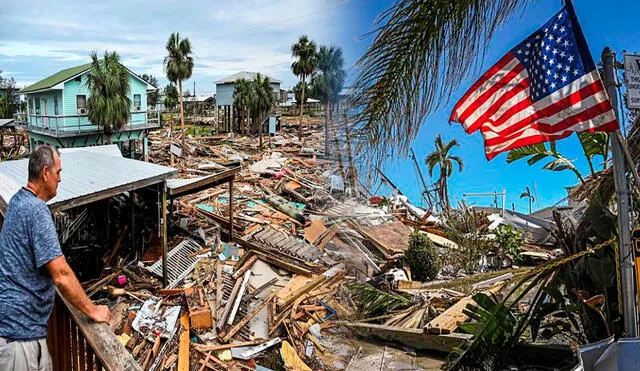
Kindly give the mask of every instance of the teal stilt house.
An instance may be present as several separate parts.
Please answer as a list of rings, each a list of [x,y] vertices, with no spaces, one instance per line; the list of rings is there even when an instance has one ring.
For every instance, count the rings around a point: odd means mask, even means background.
[[[28,130],[30,139],[30,146],[32,150],[39,144],[47,144],[60,148],[80,147],[105,144],[110,140],[103,132],[103,128],[90,122],[87,116],[87,103],[90,96],[87,80],[91,67],[90,63],[62,70],[21,90],[26,97],[27,105],[27,112],[19,116],[17,124],[21,125]],[[126,141],[130,141],[130,148],[134,148],[135,140],[144,140],[143,148],[146,149],[146,135],[149,130],[159,127],[160,121],[160,113],[147,110],[147,93],[156,90],[156,87],[148,83],[128,69],[130,84],[131,115],[130,120],[120,131],[113,134],[110,139],[113,144],[117,143],[122,149],[122,144]]]

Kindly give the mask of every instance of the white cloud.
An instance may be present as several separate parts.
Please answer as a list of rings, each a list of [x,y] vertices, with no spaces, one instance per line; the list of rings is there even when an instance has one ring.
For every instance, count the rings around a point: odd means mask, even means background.
[[[189,37],[193,47],[195,63],[192,79],[212,89],[215,79],[243,70],[258,71],[281,79],[285,87],[292,86],[298,80],[290,71],[290,47],[300,34],[307,34],[319,44],[335,41],[335,28],[331,24],[342,9],[342,2],[335,0],[257,0],[227,1],[205,6],[201,2],[178,1],[171,3],[117,1],[113,3],[66,3],[61,7],[42,0],[34,0],[0,15],[0,21],[10,28],[24,31],[10,37],[0,32],[0,61],[10,61],[5,68],[21,73],[25,79],[42,78],[63,68],[88,62],[90,50],[95,50],[100,54],[106,50],[119,52],[124,64],[139,74],[147,73],[156,76],[162,85],[166,83],[162,66],[166,40],[171,32],[179,31],[182,37]]]

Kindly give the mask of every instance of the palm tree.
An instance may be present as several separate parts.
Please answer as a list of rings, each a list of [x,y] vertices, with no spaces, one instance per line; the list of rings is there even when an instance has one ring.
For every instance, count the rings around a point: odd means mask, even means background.
[[[185,151],[185,139],[184,116],[183,98],[182,89],[182,81],[191,77],[193,70],[193,60],[191,46],[189,38],[181,39],[179,33],[172,33],[169,38],[166,45],[167,55],[164,59],[164,69],[169,81],[178,84],[179,90],[181,128],[182,144],[183,151]]]
[[[530,190],[528,186],[526,187],[526,191],[521,194],[520,197],[521,198],[528,198],[529,210],[529,214],[533,213],[532,212],[532,203],[535,199]]]
[[[449,210],[450,208],[448,193],[447,179],[453,174],[454,167],[454,163],[458,163],[460,173],[463,169],[463,163],[461,158],[457,156],[451,155],[452,148],[459,146],[457,141],[455,139],[447,143],[444,143],[440,135],[438,134],[435,140],[435,150],[427,155],[425,159],[425,162],[428,168],[429,176],[432,177],[434,169],[437,165],[439,168],[439,176],[437,181],[439,194],[443,210]]]
[[[165,87],[164,92],[165,97],[164,102],[165,108],[167,108],[171,111],[170,115],[171,129],[173,124],[173,109],[178,105],[179,101],[178,93],[175,85],[170,83]]]
[[[249,116],[249,110],[252,105],[252,87],[251,82],[245,79],[240,79],[235,81],[234,87],[233,98],[233,106],[238,109],[241,113],[241,122],[240,129],[243,130],[244,125],[245,121]]]
[[[397,0],[394,5],[379,16],[377,26],[371,34],[375,35],[374,41],[357,63],[359,71],[353,86],[355,94],[352,100],[354,111],[358,113],[353,119],[353,136],[362,138],[361,144],[371,146],[368,151],[371,167],[383,164],[388,155],[408,154],[409,149],[425,119],[439,109],[446,106],[452,94],[460,85],[462,81],[478,71],[483,59],[476,57],[484,55],[496,29],[532,1],[528,0],[484,0],[430,1]]]
[[[259,147],[262,148],[262,144],[263,124],[265,116],[268,115],[270,110],[275,103],[275,99],[269,78],[258,73],[252,82],[254,98],[252,102],[253,109],[257,116],[258,120]]]
[[[129,121],[130,115],[131,100],[128,96],[130,91],[129,77],[129,73],[119,62],[119,55],[115,52],[110,53],[105,52],[103,59],[99,59],[96,52],[94,51],[90,54],[92,61],[91,69],[88,75],[87,84],[90,94],[87,104],[89,121],[96,125],[101,126],[107,138],[107,142],[111,144],[111,135],[116,132],[120,131],[125,124]]]
[[[306,104],[308,100],[308,94],[305,95],[304,100],[303,102],[302,97],[302,84],[303,83],[299,82],[292,88],[292,92],[294,93],[294,98],[296,102],[297,107],[298,106],[302,103]],[[309,90],[313,90],[313,86],[311,85]]]
[[[328,138],[329,134],[328,129],[329,124],[330,108],[333,103],[337,102],[339,94],[343,87],[346,74],[343,68],[344,60],[341,48],[332,46],[328,47],[324,45],[320,47],[317,57],[317,61],[319,74],[313,76],[313,84],[314,90],[320,99],[325,105],[325,122],[324,126],[325,144],[325,156],[329,156]]]
[[[306,78],[310,76],[315,72],[317,65],[317,48],[315,42],[309,40],[306,35],[301,35],[297,43],[293,44],[291,48],[292,56],[297,59],[291,64],[292,72],[297,76],[299,76],[302,84],[302,90],[300,104],[300,111],[299,132],[298,134],[300,141],[302,136],[302,117],[305,98],[306,82]]]

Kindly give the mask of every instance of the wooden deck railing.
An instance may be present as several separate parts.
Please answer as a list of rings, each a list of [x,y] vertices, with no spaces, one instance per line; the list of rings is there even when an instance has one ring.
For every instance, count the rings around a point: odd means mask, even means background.
[[[116,370],[120,371],[141,370],[139,365],[119,341],[107,324],[94,322],[69,304],[57,292],[52,314],[49,321],[47,341],[53,364],[53,371]]]
[[[74,136],[80,134],[88,134],[102,131],[102,127],[95,125],[89,121],[87,115],[41,115],[22,113],[15,113],[14,118],[17,125],[30,131],[60,137]],[[130,119],[123,127],[120,131],[127,131],[139,129],[156,128],[160,126],[160,111],[136,111],[131,113]]]

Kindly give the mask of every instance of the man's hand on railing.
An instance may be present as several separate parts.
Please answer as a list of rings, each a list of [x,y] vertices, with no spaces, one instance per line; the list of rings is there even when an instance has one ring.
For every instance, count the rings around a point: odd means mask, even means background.
[[[99,323],[103,322],[107,322],[111,319],[110,318],[111,315],[107,305],[94,305],[94,307],[89,316],[93,321]]]

